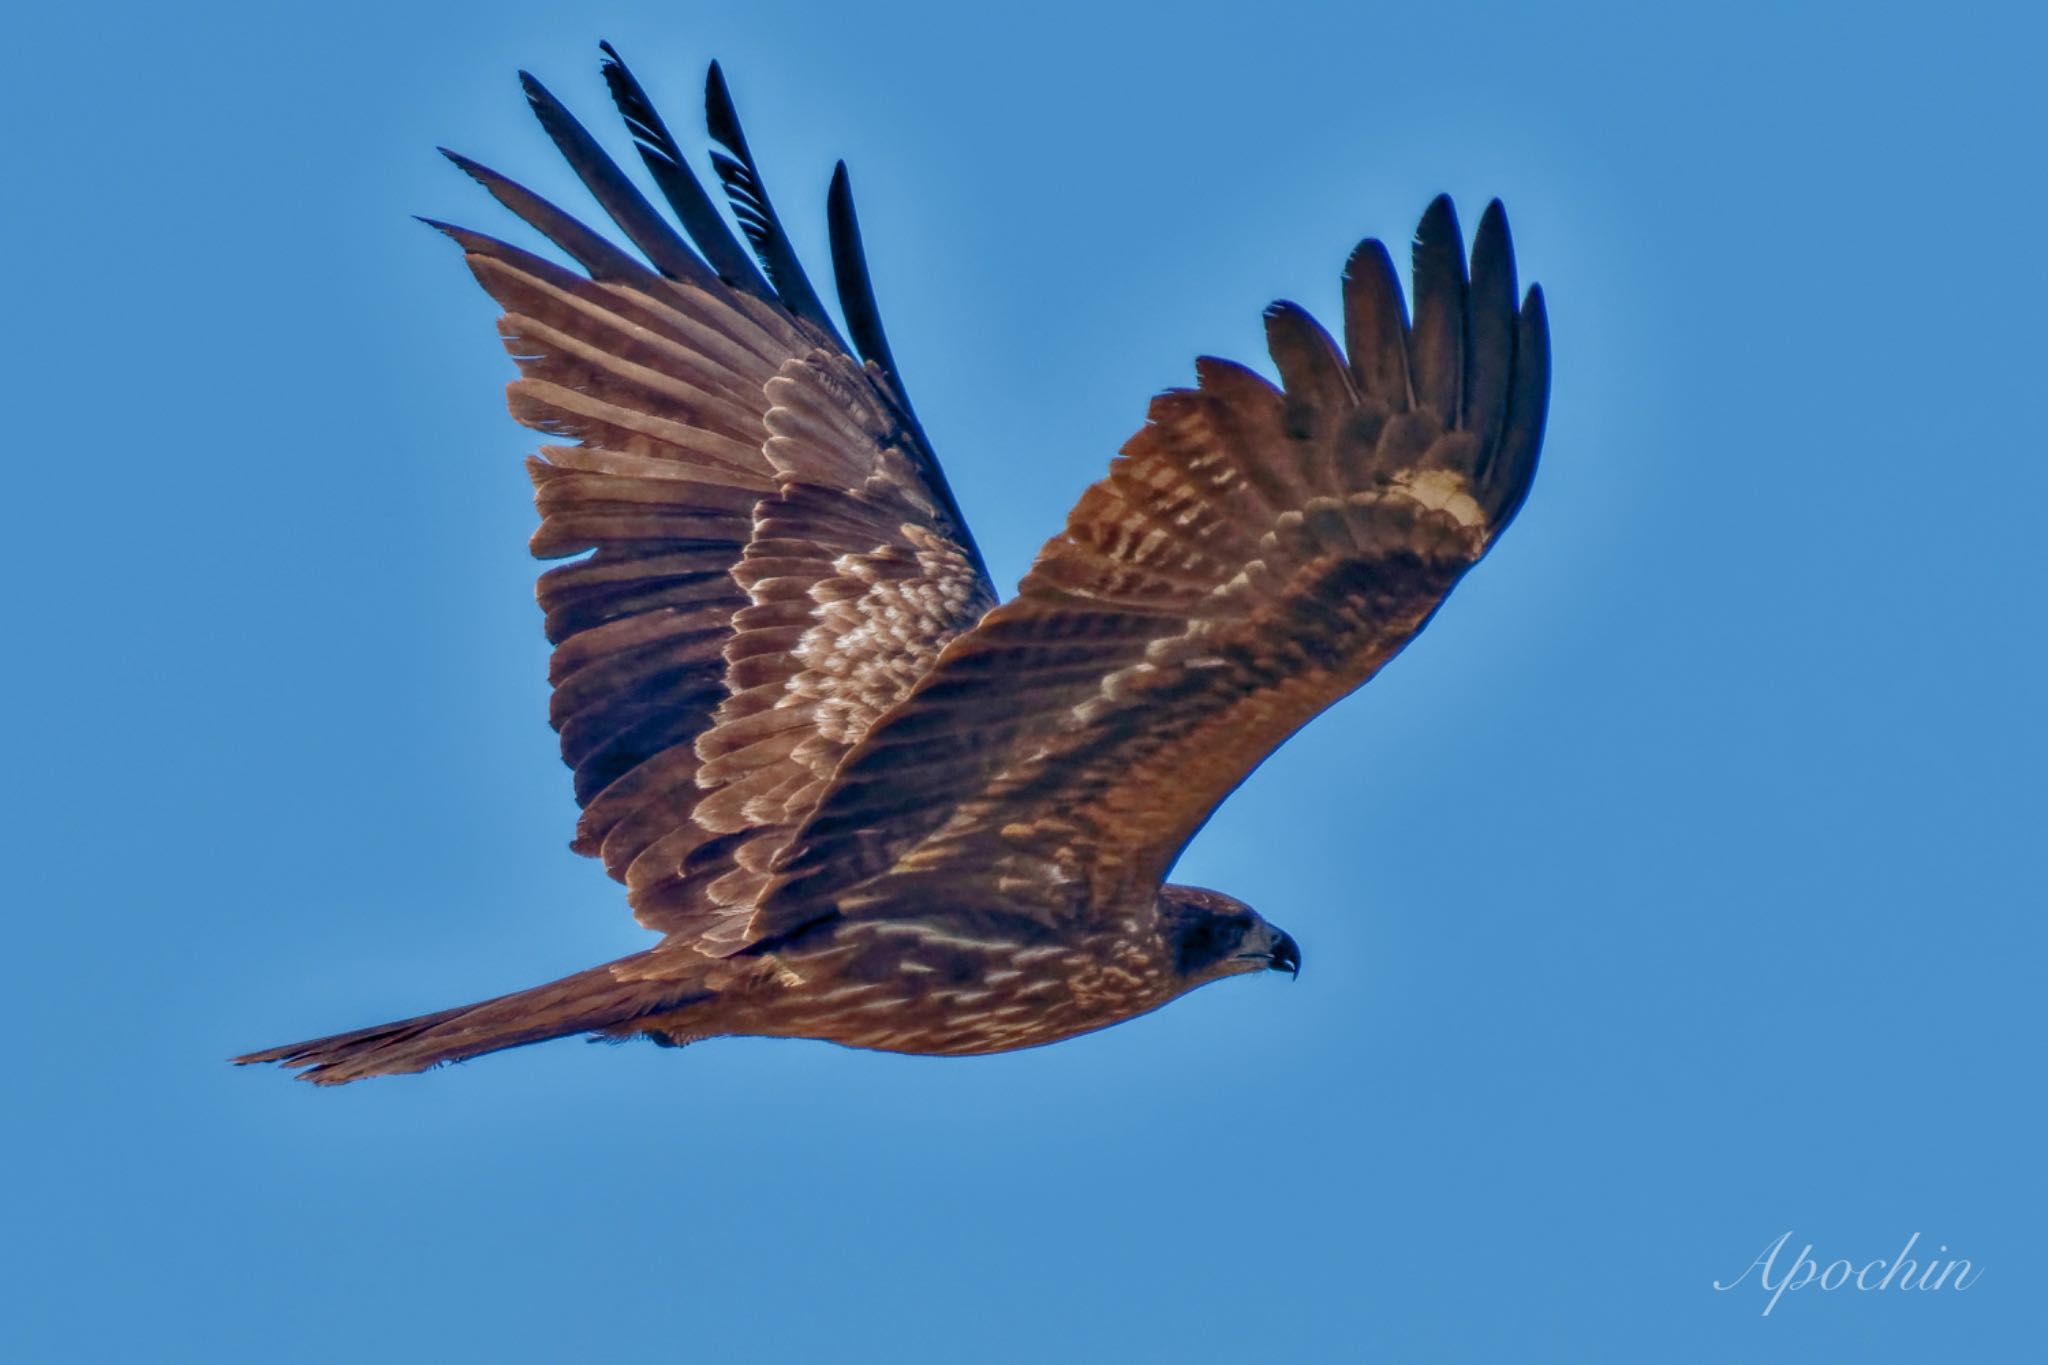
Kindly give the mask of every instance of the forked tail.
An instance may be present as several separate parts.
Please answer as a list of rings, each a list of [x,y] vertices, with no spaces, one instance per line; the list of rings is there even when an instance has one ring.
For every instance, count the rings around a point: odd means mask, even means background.
[[[696,982],[622,977],[613,968],[642,959],[644,953],[527,990],[466,1006],[235,1057],[235,1064],[269,1063],[306,1068],[299,1078],[328,1086],[371,1076],[417,1072],[445,1063],[576,1033],[601,1032],[630,1036],[637,1021],[711,999],[714,994]]]

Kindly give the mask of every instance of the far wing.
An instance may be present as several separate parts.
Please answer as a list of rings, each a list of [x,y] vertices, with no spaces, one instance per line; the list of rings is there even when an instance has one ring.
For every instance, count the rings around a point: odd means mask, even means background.
[[[498,327],[522,374],[508,394],[517,420],[572,443],[546,446],[528,463],[542,520],[531,547],[540,558],[579,557],[540,576],[539,595],[551,643],[552,717],[583,808],[575,848],[602,857],[646,925],[709,944],[738,943],[772,860],[867,726],[901,698],[947,642],[994,604],[980,558],[905,398],[876,315],[843,166],[829,194],[833,254],[845,315],[865,363],[839,337],[776,218],[715,65],[706,92],[717,168],[766,274],[724,224],[637,82],[609,49],[606,76],[649,169],[690,236],[679,235],[572,116],[532,77],[523,78],[534,110],[578,176],[638,251],[634,256],[523,187],[460,157],[456,163],[581,266],[580,274],[485,235],[449,227],[480,282],[506,310]]]
[[[1450,202],[1439,198],[1421,222],[1415,252],[1415,323],[1409,327],[1391,263],[1379,242],[1362,243],[1346,271],[1344,351],[1294,305],[1267,311],[1269,345],[1284,387],[1220,360],[1198,363],[1199,387],[1158,397],[1143,428],[1041,552],[1017,595],[952,644],[907,699],[865,736],[792,846],[752,928],[762,938],[792,931],[823,911],[905,913],[985,888],[1054,917],[1150,891],[1219,802],[1298,727],[1369,678],[1413,637],[1518,511],[1536,466],[1548,398],[1548,333],[1539,289],[1518,305],[1506,218],[1496,201],[1482,218],[1468,269]]]

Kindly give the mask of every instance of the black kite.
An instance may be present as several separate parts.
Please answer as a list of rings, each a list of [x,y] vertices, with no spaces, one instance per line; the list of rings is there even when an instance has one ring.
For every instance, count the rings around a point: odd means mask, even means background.
[[[635,79],[607,46],[604,75],[679,232],[538,81],[522,78],[538,118],[637,258],[517,184],[458,156],[450,159],[581,267],[581,274],[491,237],[439,223],[504,312],[498,328],[522,375],[508,390],[516,419],[561,441],[528,461],[541,519],[532,552],[567,561],[538,580],[552,656],[552,716],[583,812],[573,847],[601,858],[659,944],[621,960],[504,998],[237,1058],[284,1063],[322,1084],[406,1071],[577,1032],[680,1043],[722,1034],[803,1037],[908,1053],[979,1054],[1048,1043],[1134,1017],[1222,976],[1299,965],[1295,942],[1236,899],[1162,880],[1219,802],[1292,732],[1368,679],[1412,638],[1518,511],[1536,466],[1548,395],[1548,337],[1540,290],[1519,299],[1505,213],[1489,204],[1468,257],[1448,199],[1432,202],[1415,236],[1412,325],[1387,250],[1366,240],[1346,265],[1342,347],[1292,303],[1265,314],[1280,386],[1227,361],[1199,360],[1196,389],[1169,391],[1002,604],[907,398],[877,315],[843,164],[827,198],[833,265],[849,346],[802,270],[767,195],[716,65],[707,92],[713,162],[753,256],[730,231]]]

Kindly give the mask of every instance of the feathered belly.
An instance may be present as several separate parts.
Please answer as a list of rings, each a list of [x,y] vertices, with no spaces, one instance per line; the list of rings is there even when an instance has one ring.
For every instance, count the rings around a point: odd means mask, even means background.
[[[1040,1046],[1114,1024],[1157,1008],[1172,996],[1163,962],[1116,941],[1085,937],[1073,942],[970,937],[909,921],[848,922],[828,943],[776,957],[776,987],[755,998],[735,1032],[826,1040],[853,1047],[913,1054],[976,1055]]]

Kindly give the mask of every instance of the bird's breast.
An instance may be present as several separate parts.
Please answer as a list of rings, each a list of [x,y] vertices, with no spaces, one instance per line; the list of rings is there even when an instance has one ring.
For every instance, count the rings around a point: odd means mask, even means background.
[[[1155,1009],[1175,993],[1156,935],[1134,925],[1090,926],[1085,932],[1057,933],[1040,924],[991,924],[986,917],[844,920],[829,938],[777,956],[776,986],[761,1002],[749,1032],[823,1039],[857,1047],[917,1054],[966,1055],[1032,1047],[1088,1032]]]

